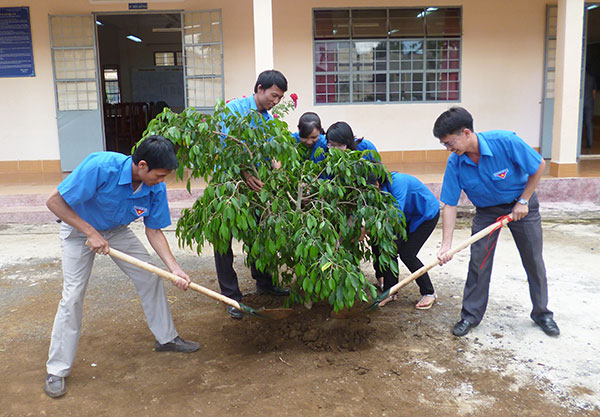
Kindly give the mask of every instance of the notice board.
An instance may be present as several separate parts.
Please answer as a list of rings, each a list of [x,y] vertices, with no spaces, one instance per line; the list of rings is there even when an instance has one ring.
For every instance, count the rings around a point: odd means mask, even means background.
[[[35,70],[34,66],[29,7],[4,7],[0,9],[0,77],[31,77],[35,76]]]

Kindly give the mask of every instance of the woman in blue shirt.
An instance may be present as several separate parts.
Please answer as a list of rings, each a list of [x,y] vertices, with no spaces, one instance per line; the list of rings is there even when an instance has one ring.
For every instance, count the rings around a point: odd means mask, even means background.
[[[417,258],[418,253],[434,230],[439,219],[439,202],[432,192],[419,180],[412,176],[396,172],[391,172],[392,182],[385,180],[381,183],[370,179],[370,183],[375,183],[381,191],[389,193],[393,196],[400,215],[405,217],[407,235],[405,240],[400,238],[396,240],[397,251],[402,261],[412,273],[423,267],[423,263]],[[432,283],[427,272],[415,280],[422,296],[421,300],[416,304],[415,309],[430,309],[437,297]],[[381,269],[377,260],[381,250],[373,244],[374,264],[376,275],[384,292],[398,283],[398,277],[389,269]],[[380,302],[380,307],[396,299],[397,293]]]
[[[305,112],[300,118],[298,124],[298,132],[292,134],[298,143],[300,143],[310,150],[310,159],[314,162],[318,162],[324,159],[327,148],[327,143],[324,130],[323,130],[319,116],[313,112]],[[318,156],[315,155],[316,151],[320,148],[324,151]]]
[[[370,151],[363,157],[370,161],[380,161],[380,157],[374,144],[370,141],[364,138],[356,139],[354,134],[350,126],[345,122],[341,121],[333,124],[329,127],[326,134],[327,146],[331,148],[336,148],[342,150],[347,150]]]

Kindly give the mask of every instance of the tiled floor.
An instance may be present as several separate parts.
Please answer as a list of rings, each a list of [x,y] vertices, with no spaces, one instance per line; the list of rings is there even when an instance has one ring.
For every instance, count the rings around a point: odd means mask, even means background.
[[[24,173],[22,174],[0,174],[0,195],[41,194],[46,193],[50,194],[68,173],[43,174],[41,173]],[[397,163],[387,164],[388,169],[409,174],[415,176],[425,183],[438,183],[442,181],[443,175],[445,168],[445,162],[433,162],[428,163]],[[600,177],[600,159],[586,159],[579,162],[579,177]],[[167,188],[172,189],[182,189],[186,187],[186,182],[182,181],[176,180],[175,175],[172,174],[167,177]],[[203,180],[196,179],[192,181],[192,188],[203,188],[205,184]],[[552,178],[549,174],[549,164],[547,164],[546,171],[544,178]]]

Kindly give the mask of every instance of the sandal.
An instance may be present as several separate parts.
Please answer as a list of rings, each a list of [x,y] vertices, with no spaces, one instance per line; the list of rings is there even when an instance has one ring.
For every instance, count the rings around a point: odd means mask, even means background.
[[[423,296],[421,299],[415,306],[416,309],[423,310],[430,309],[435,302],[437,298],[436,292],[432,294],[428,294]]]

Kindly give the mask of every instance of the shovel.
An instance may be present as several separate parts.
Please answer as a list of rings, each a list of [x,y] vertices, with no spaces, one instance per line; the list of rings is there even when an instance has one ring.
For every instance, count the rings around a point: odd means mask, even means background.
[[[429,264],[422,267],[377,297],[373,304],[370,305],[363,309],[363,311],[372,310],[376,308],[380,303],[380,302],[398,291],[409,283],[421,276],[440,263],[437,259]],[[483,229],[458,245],[457,247],[450,249],[447,253],[451,254],[452,256],[481,239],[495,230],[500,229],[511,221],[511,217],[507,215],[496,222]]]
[[[222,302],[254,317],[274,319],[283,319],[295,313],[293,309],[282,308],[274,309],[264,309],[259,312],[256,310],[246,305],[207,288],[192,282],[188,286],[193,290],[199,292],[209,297]],[[181,277],[136,258],[115,249],[109,247],[109,256],[116,258],[131,264],[169,280],[175,282]]]

